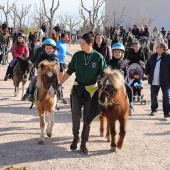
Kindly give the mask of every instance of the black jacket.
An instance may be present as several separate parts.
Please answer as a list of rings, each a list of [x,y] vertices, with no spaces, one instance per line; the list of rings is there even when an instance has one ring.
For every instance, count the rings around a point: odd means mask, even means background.
[[[61,30],[59,26],[55,26],[53,29],[57,32],[55,33],[59,33]]]
[[[170,85],[170,55],[167,53],[163,53],[161,57],[160,70],[159,76],[160,82],[160,86],[169,85]],[[153,76],[155,67],[157,60],[157,56],[158,54],[156,53],[152,55],[148,60],[145,67],[145,74],[148,75],[149,75],[148,82],[150,84],[152,84]]]
[[[146,60],[144,54],[141,50],[140,48],[139,51],[136,53],[133,48],[132,50],[128,57],[127,56],[128,61],[129,59],[130,61],[129,65],[133,63],[138,63],[138,65],[140,60],[144,62],[146,62]]]
[[[148,28],[145,28],[144,33],[145,35],[143,36],[149,37],[149,32]]]
[[[106,62],[112,59],[112,54],[111,47],[109,45],[105,44],[100,48],[98,48],[96,42],[93,47],[93,49],[100,53],[101,54],[102,54],[106,61]]]
[[[2,30],[6,30],[4,29],[8,28],[7,24],[5,23],[3,24],[2,25]]]
[[[136,36],[138,36],[139,33],[139,29],[137,27],[136,29],[132,29],[132,34]]]
[[[123,58],[117,59],[113,57],[112,59],[107,62],[107,65],[111,67],[113,69],[117,69],[121,71],[124,76],[126,76],[126,64],[124,59]]]
[[[44,32],[46,32],[46,26],[44,25],[42,25],[41,28],[43,31]]]
[[[58,58],[56,54],[54,52],[49,55],[44,51],[45,52],[42,52],[36,63],[36,68],[38,68],[39,63],[45,60],[51,61],[55,61],[59,63]]]

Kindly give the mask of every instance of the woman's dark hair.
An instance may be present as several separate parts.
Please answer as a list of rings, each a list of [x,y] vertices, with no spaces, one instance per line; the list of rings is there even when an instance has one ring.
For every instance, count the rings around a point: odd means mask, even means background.
[[[99,36],[102,38],[101,48],[102,47],[103,48],[107,43],[107,42],[105,38],[102,34],[96,34],[94,38],[94,43],[93,48],[96,49],[97,48],[96,37]]]
[[[89,33],[86,33],[82,35],[84,36],[80,37],[88,44],[92,43],[93,45],[94,41],[94,36],[93,35]]]
[[[94,38],[94,32],[93,31],[89,31],[89,35],[90,33],[92,37],[93,36]]]
[[[16,35],[16,43],[15,41],[16,46],[27,46],[25,35],[24,33],[20,32]],[[18,41],[18,37],[23,37],[23,41],[21,42]]]
[[[141,46],[139,42],[135,42],[133,45],[134,48],[135,45],[139,45],[140,48]]]
[[[42,42],[47,39],[49,39],[47,37],[43,37],[42,40]]]
[[[156,30],[157,31],[158,31],[157,27],[154,27],[153,32]]]
[[[67,35],[69,34],[66,33],[62,33],[61,36],[61,38],[63,38]]]

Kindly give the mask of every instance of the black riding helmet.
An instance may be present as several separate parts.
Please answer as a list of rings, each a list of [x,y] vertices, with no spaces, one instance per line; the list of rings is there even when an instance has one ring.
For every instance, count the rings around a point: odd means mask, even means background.
[[[17,37],[21,37],[25,38],[26,37],[24,33],[20,32],[19,32],[16,37],[19,38]]]

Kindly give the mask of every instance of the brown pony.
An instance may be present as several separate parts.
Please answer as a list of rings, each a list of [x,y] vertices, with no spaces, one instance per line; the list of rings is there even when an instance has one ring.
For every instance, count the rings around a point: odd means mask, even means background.
[[[52,38],[56,43],[59,39],[59,36],[53,28],[52,30]]]
[[[37,107],[37,111],[39,115],[40,121],[41,134],[39,140],[39,142],[40,144],[44,142],[44,133],[45,121],[44,123],[45,114],[49,115],[48,116],[48,123],[46,133],[47,131],[47,136],[50,137],[52,136],[52,130],[54,123],[54,113],[56,102],[56,89],[58,85],[58,71],[57,73],[58,67],[58,63],[56,62],[42,61],[39,65],[37,75],[37,94],[35,97],[35,104]]]
[[[21,100],[24,94],[25,85],[27,81],[28,76],[30,71],[29,61],[27,60],[29,60],[24,54],[23,56],[18,58],[18,61],[15,67],[14,66],[13,77],[13,83],[15,87],[14,97],[15,96],[17,96],[19,91],[19,85],[21,81],[22,83],[22,93]]]
[[[101,87],[99,87],[99,103],[102,107],[102,113],[105,118],[106,118],[107,122],[107,131],[106,135],[107,141],[110,141],[110,134],[108,133],[111,133],[111,149],[112,151],[116,151],[116,147],[119,149],[123,148],[124,138],[126,134],[126,126],[128,118],[129,112],[129,101],[127,96],[125,87],[124,82],[124,78],[120,72],[119,70],[111,70],[110,68],[106,68],[104,77],[101,80]],[[119,139],[116,142],[116,123],[117,119],[119,121],[120,125]],[[103,134],[103,130],[104,120],[101,116],[100,119],[100,133],[101,137]]]

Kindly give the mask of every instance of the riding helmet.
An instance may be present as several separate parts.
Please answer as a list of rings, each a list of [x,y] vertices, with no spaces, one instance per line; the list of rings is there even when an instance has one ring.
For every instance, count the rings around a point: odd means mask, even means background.
[[[17,37],[21,37],[25,38],[26,37],[24,33],[20,32],[17,34]]]
[[[112,47],[112,50],[120,50],[125,51],[125,48],[123,44],[119,43],[115,43]]]
[[[49,39],[49,38],[45,40],[44,40],[42,44],[43,49],[45,46],[46,45],[52,46],[52,47],[56,48],[56,44],[54,40],[53,39]]]

